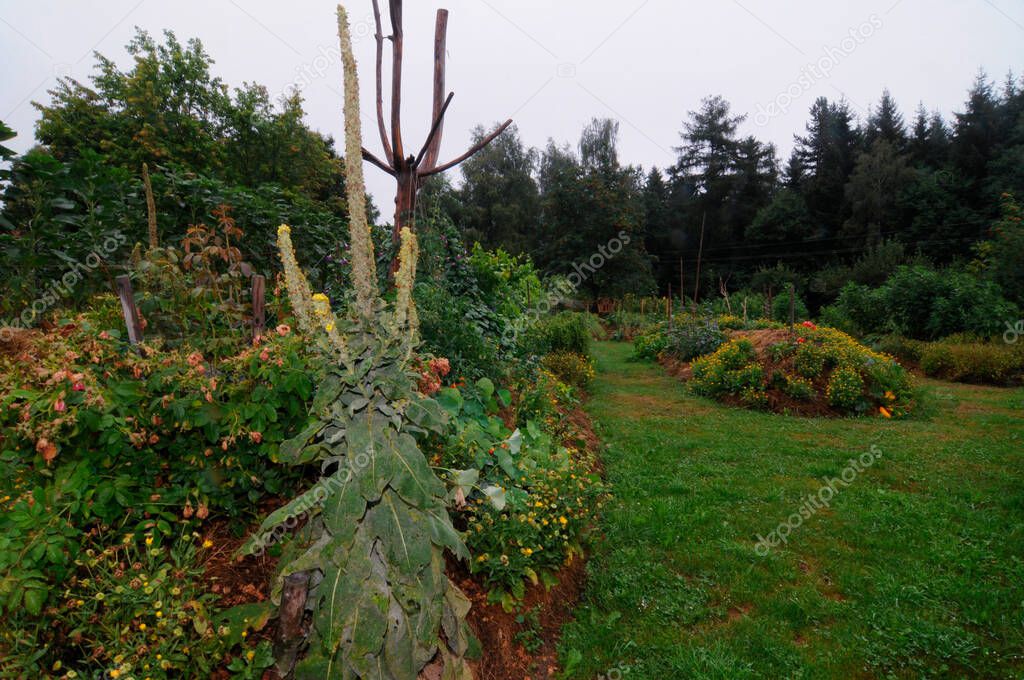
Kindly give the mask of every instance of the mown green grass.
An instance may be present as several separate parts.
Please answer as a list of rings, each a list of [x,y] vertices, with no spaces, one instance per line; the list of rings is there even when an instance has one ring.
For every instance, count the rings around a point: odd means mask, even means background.
[[[596,346],[598,371],[588,408],[608,449],[603,457],[615,498],[604,511],[600,538],[588,566],[589,580],[575,621],[565,627],[561,652],[579,678],[618,677],[612,669],[630,669],[623,678],[673,680],[680,678],[813,678],[1024,677],[1024,391],[928,382],[926,414],[910,420],[796,418],[735,409],[689,395],[683,385],[653,364],[632,362],[628,344],[600,343]],[[882,457],[765,557],[754,551],[758,535],[766,535],[823,486],[822,478],[840,476],[849,459],[868,452],[874,444]]]

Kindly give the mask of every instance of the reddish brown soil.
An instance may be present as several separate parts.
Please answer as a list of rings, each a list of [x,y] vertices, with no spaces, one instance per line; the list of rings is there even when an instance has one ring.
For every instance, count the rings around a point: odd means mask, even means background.
[[[540,628],[537,632],[542,643],[540,649],[531,653],[515,638],[529,626],[516,622],[517,614],[505,612],[500,605],[487,604],[487,590],[467,575],[461,566],[449,570],[451,577],[474,603],[467,619],[481,642],[484,652],[482,660],[473,663],[475,678],[479,680],[544,680],[555,677],[559,669],[556,649],[562,626],[572,618],[572,612],[581,592],[585,579],[585,562],[578,559],[559,572],[557,585],[548,590],[541,586],[530,586],[521,607],[522,612],[537,611]]]

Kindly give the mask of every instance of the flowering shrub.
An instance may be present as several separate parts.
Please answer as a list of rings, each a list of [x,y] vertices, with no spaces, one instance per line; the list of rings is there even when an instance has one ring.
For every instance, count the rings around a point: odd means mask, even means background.
[[[46,642],[56,642],[57,636],[66,636],[54,650],[56,659],[49,668],[75,674],[104,671],[107,677],[122,678],[156,676],[209,677],[228,652],[247,637],[249,630],[263,626],[267,618],[258,616],[259,605],[246,609],[254,614],[248,622],[234,621],[235,612],[225,615],[217,614],[214,595],[203,590],[198,583],[201,573],[198,560],[213,546],[209,540],[199,545],[198,534],[186,534],[179,540],[150,535],[140,541],[130,534],[118,541],[115,536],[95,535],[92,545],[105,547],[88,548],[74,560],[76,569],[60,596],[63,604],[54,626],[41,632]],[[246,650],[240,657],[254,661],[258,650]],[[260,651],[265,659],[269,649]]]
[[[253,346],[241,346],[233,356],[211,363],[201,350],[186,346],[167,352],[156,346],[142,346],[139,353],[130,351],[115,329],[103,330],[92,321],[103,313],[79,315],[72,324],[50,333],[25,335],[0,358],[0,495],[5,511],[0,517],[0,609],[9,612],[23,606],[28,614],[38,616],[55,593],[53,588],[75,570],[68,556],[79,553],[85,533],[98,526],[121,526],[127,531],[141,531],[150,526],[156,535],[169,535],[176,521],[203,521],[212,513],[244,517],[259,499],[289,487],[297,476],[270,464],[280,442],[304,420],[313,372],[297,339],[283,326]]]
[[[451,416],[447,437],[438,443],[433,463],[448,469],[460,525],[465,527],[465,540],[473,558],[469,567],[491,590],[491,598],[509,608],[524,595],[526,582],[553,584],[555,571],[580,554],[605,490],[598,477],[591,472],[592,460],[583,449],[561,445],[560,441],[572,439],[572,433],[553,426],[567,421],[558,411],[567,402],[566,387],[544,371],[539,380],[520,397],[519,419],[523,427],[513,430],[497,414],[511,405],[511,394],[484,380],[471,387],[443,389],[437,400]],[[530,415],[559,413],[534,422]]]
[[[586,357],[572,352],[560,351],[548,354],[542,360],[542,366],[567,384],[584,388],[595,376],[595,370],[592,361]]]
[[[906,415],[912,407],[913,391],[908,374],[892,357],[874,352],[858,343],[846,334],[831,328],[820,328],[808,321],[797,327],[791,341],[773,343],[760,352],[748,338],[737,338],[727,343],[712,355],[693,362],[691,388],[697,393],[719,399],[733,400],[753,407],[789,408],[784,397],[800,402],[817,403],[841,413],[863,414],[876,413],[886,418]]]

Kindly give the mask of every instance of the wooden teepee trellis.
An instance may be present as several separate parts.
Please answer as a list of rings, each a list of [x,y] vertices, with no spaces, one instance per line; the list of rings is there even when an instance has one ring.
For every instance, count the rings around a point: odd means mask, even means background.
[[[406,155],[401,126],[402,74],[404,39],[402,23],[403,13],[403,0],[389,0],[392,35],[387,38],[392,44],[392,74],[390,135],[384,114],[383,79],[384,36],[379,1],[373,0],[373,10],[376,27],[376,108],[379,132],[386,160],[380,159],[364,147],[362,151],[363,158],[395,178],[397,183],[393,241],[398,243],[402,228],[407,226],[413,229],[417,194],[425,179],[455,167],[482,150],[513,123],[510,118],[462,155],[447,163],[438,163],[443,132],[444,117],[455,93],[445,94],[448,10],[438,9],[436,20],[434,50],[433,101],[433,122],[426,140],[417,155]]]

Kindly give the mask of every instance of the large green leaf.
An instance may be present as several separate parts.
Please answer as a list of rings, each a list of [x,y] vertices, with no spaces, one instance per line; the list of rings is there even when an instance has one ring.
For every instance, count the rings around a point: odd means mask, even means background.
[[[414,438],[403,432],[391,440],[395,445],[393,451],[396,458],[394,465],[395,473],[392,484],[405,501],[419,508],[433,507],[444,496],[445,490],[444,486],[430,468],[424,455],[419,448]]]
[[[367,530],[375,537],[380,539],[384,553],[389,562],[399,567],[404,573],[416,574],[431,561],[432,545],[428,520],[426,514],[411,508],[393,493],[385,493],[381,498],[380,503],[367,511],[365,522]]]

